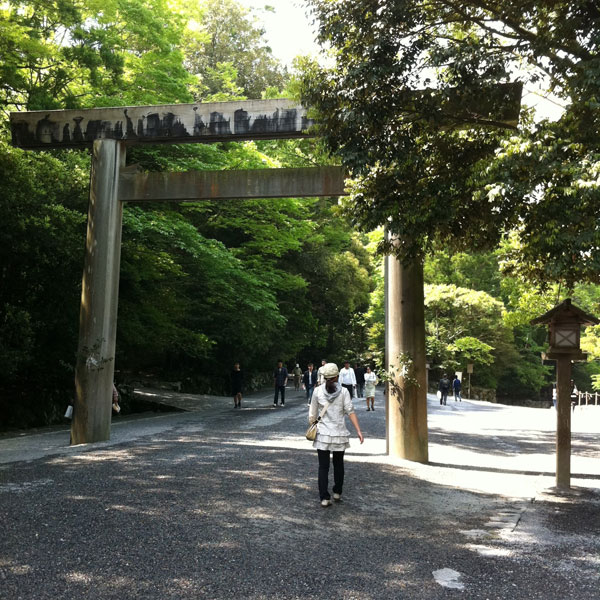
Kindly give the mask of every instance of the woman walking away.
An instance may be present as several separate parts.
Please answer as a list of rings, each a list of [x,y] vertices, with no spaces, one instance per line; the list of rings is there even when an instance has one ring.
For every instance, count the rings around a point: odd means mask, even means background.
[[[366,372],[364,376],[365,382],[365,392],[367,407],[367,411],[374,410],[374,406],[375,388],[377,384],[377,378],[376,374],[372,371],[369,365],[366,369]]]
[[[325,384],[316,388],[313,394],[309,411],[309,423],[313,422],[320,418],[313,447],[317,449],[319,463],[318,478],[318,483],[321,506],[326,507],[331,505],[331,496],[328,490],[328,478],[331,452],[333,454],[334,485],[333,490],[333,499],[337,501],[341,500],[344,478],[344,454],[349,445],[350,433],[346,427],[344,417],[348,415],[356,431],[361,444],[364,440],[354,408],[348,390],[342,387],[338,381],[339,371],[335,363],[328,363],[321,368]]]

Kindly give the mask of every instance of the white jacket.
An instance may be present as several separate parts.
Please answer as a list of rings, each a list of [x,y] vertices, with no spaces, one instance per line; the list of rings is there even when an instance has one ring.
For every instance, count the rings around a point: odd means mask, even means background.
[[[331,396],[326,390],[325,384],[315,388],[311,402],[308,419],[310,424],[315,421],[327,402],[329,407],[323,418],[320,422],[317,429],[319,434],[336,438],[342,436],[350,436],[350,432],[346,427],[344,416],[354,413],[354,407],[349,393],[347,389],[341,387],[341,393],[330,403],[327,398]]]

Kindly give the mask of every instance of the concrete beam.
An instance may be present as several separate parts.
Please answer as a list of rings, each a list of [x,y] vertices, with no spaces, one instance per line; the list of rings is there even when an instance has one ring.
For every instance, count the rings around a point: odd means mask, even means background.
[[[36,111],[11,113],[10,122],[13,145],[25,148],[90,147],[95,139],[115,139],[130,144],[167,142],[178,143],[231,141],[236,140],[294,138],[306,136],[307,130],[312,123],[306,116],[306,109],[294,101],[287,99],[273,99],[227,102],[108,108],[99,108],[75,110]]]
[[[308,168],[181,172],[169,173],[144,173],[121,171],[119,183],[119,200],[130,202],[143,202],[152,201],[171,202],[190,201],[208,199],[218,200],[235,199],[338,196],[344,195],[344,173],[342,167],[333,167]]]

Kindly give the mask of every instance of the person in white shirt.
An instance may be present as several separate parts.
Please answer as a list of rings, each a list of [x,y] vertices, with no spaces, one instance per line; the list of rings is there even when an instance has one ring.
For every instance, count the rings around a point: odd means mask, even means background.
[[[317,386],[321,385],[324,381],[324,377],[323,376],[322,371],[324,367],[327,363],[327,359],[322,359],[321,364],[317,372]]]
[[[329,363],[323,367],[324,384],[316,388],[311,400],[308,419],[310,424],[318,420],[316,440],[312,444],[317,450],[319,464],[318,479],[319,493],[322,507],[332,506],[331,496],[328,490],[328,479],[331,457],[332,457],[334,475],[333,500],[341,501],[344,479],[344,454],[349,445],[350,433],[345,424],[345,416],[348,416],[354,427],[361,444],[365,441],[349,394],[338,382],[338,369],[335,363]]]
[[[356,379],[354,370],[348,365],[350,365],[349,361],[344,361],[344,367],[339,372],[339,381],[342,386],[347,389],[350,395],[350,399],[354,397],[353,391],[356,386]]]
[[[371,369],[369,365],[366,369],[365,378],[365,392],[367,407],[366,411],[374,411],[374,406],[375,388],[377,384],[377,376]]]

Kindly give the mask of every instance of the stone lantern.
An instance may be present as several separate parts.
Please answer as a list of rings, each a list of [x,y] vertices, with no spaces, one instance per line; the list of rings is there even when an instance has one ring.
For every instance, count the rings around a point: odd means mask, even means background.
[[[531,321],[532,325],[544,324],[548,326],[549,338],[549,349],[544,358],[557,361],[556,373],[557,381],[557,426],[556,449],[556,487],[560,489],[570,489],[571,420],[570,400],[571,392],[571,375],[572,361],[586,361],[587,355],[580,350],[580,332],[582,326],[597,325],[600,321],[595,317],[586,313],[572,304],[570,299],[567,299],[543,315]]]

